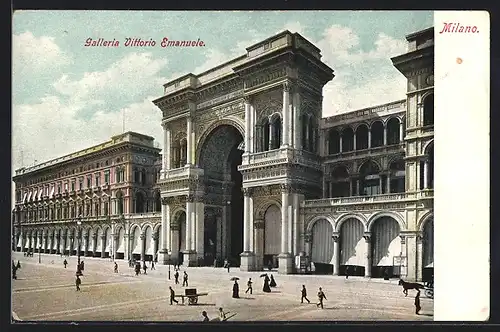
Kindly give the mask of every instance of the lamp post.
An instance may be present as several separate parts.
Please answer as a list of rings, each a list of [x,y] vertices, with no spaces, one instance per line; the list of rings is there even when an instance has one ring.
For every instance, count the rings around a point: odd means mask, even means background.
[[[170,249],[169,248],[167,252],[168,254],[168,264],[169,262],[168,267],[169,267],[168,272],[168,278],[170,281],[171,277],[171,253],[172,253]]]
[[[38,262],[40,265],[41,261],[41,250],[42,246],[43,245],[39,244],[39,258]]]

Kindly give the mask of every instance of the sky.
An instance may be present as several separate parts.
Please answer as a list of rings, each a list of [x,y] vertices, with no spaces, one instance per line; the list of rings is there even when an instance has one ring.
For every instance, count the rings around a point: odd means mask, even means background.
[[[406,98],[406,79],[392,66],[391,57],[405,53],[407,47],[405,35],[433,26],[433,11],[255,11],[251,12],[139,11],[16,11],[13,18],[13,35],[12,158],[13,170],[34,165],[108,140],[112,136],[123,132],[123,115],[125,119],[125,131],[134,131],[153,136],[161,149],[163,142],[160,110],[151,102],[163,95],[163,83],[189,73],[198,74],[226,61],[245,54],[245,48],[284,30],[298,32],[321,49],[322,60],[335,71],[335,78],[324,87],[323,117]],[[163,48],[159,45],[164,37],[174,40],[202,40],[206,46],[194,48]],[[156,40],[156,47],[124,47],[126,37]],[[120,41],[120,47],[84,47],[88,38]]]

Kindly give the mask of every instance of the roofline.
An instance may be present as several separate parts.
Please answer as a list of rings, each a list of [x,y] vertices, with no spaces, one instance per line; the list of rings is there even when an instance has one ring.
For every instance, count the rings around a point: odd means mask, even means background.
[[[407,41],[410,41],[414,39],[419,36],[424,35],[434,30],[434,28],[433,26],[428,28],[409,34],[405,36]]]

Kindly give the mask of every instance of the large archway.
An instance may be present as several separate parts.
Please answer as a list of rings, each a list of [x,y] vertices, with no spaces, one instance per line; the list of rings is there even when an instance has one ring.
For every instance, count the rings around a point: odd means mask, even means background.
[[[422,251],[423,249],[422,258],[422,279],[425,281],[432,280],[434,272],[434,235],[433,218],[431,217],[426,220],[423,228],[422,237]]]
[[[278,267],[278,260],[277,256],[281,253],[281,231],[282,227],[281,210],[277,205],[273,204],[267,208],[264,217],[264,263],[263,261],[264,266],[269,266],[270,264],[274,267]]]
[[[218,261],[229,257],[232,266],[240,266],[240,255],[243,251],[243,211],[242,176],[238,169],[242,162],[243,151],[238,148],[243,140],[243,135],[235,126],[228,124],[221,124],[213,129],[206,137],[200,149],[198,166],[204,170],[204,176],[205,188],[215,188],[215,190],[207,191],[206,196],[209,201],[221,207],[220,211],[226,211],[225,225],[221,228],[225,228],[226,239],[217,235],[217,222],[205,222],[205,232],[203,249],[217,248],[210,242],[220,241],[225,250],[220,251],[225,253],[225,257],[217,257]],[[210,256],[211,262],[205,262],[212,264],[214,263]],[[227,209],[222,209],[225,205]]]
[[[332,238],[333,228],[330,222],[325,219],[319,219],[314,224],[311,231],[312,235],[311,260],[314,264],[315,268],[315,273],[331,274],[333,271],[333,263],[334,247]]]
[[[340,262],[339,266],[340,268],[339,275],[345,275],[346,269],[348,266],[350,268],[349,273],[351,275],[355,275],[364,276],[366,255],[366,248],[365,241],[363,236],[364,232],[364,226],[362,222],[356,218],[351,217],[345,220],[340,226]]]
[[[394,258],[401,255],[401,240],[399,237],[400,231],[400,227],[398,223],[393,217],[383,216],[374,221],[372,228],[372,277],[383,277],[387,273],[391,276],[400,276],[400,272],[401,266],[394,264]]]

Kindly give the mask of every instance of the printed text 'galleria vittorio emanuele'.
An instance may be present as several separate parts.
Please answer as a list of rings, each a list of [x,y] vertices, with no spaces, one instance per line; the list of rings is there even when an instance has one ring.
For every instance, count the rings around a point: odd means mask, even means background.
[[[163,115],[164,149],[161,155],[151,136],[130,132],[114,136],[108,142],[34,166],[16,170],[15,208],[13,212],[13,250],[29,251],[120,259],[157,259],[159,263],[177,262],[190,266],[221,264],[224,259],[246,271],[260,270],[271,264],[281,273],[329,273],[342,276],[348,266],[351,274],[377,278],[386,274],[415,280],[429,279],[433,272],[433,67],[434,49],[433,28],[407,35],[408,51],[391,59],[396,70],[407,78],[406,99],[322,119],[322,91],[325,84],[334,78],[334,70],[321,61],[321,50],[299,34],[285,31],[247,48],[245,54],[199,75],[189,74],[164,85],[164,95],[153,101]]]

